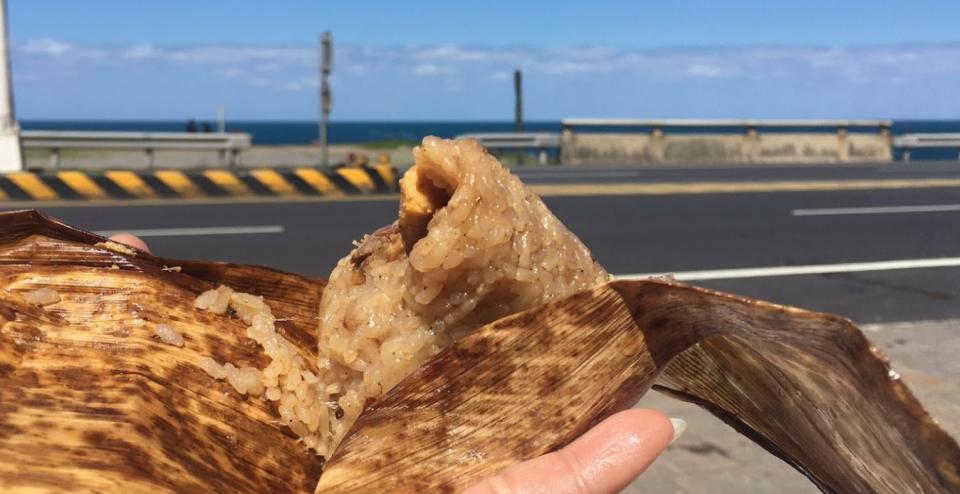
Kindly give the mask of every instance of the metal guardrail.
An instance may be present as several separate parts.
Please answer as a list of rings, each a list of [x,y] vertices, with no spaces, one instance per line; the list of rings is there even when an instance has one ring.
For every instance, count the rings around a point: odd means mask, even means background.
[[[910,150],[917,148],[956,148],[960,149],[960,133],[916,133],[900,135],[894,138],[894,146],[903,150],[903,161],[910,161]],[[960,153],[958,153],[958,159],[960,159]]]
[[[171,132],[110,132],[88,131],[48,131],[26,130],[20,133],[22,147],[26,149],[50,149],[50,165],[59,169],[61,159],[60,154],[62,149],[107,149],[140,150],[144,152],[145,163],[148,168],[152,168],[154,164],[154,151],[159,150],[207,150],[218,151],[221,164],[231,167],[239,163],[241,150],[250,149],[252,141],[249,133],[193,133]]]
[[[538,150],[538,160],[540,164],[546,164],[548,158],[547,149],[560,148],[560,134],[540,132],[535,133],[513,132],[493,132],[489,133],[473,133],[458,135],[457,138],[467,138],[476,140],[485,147],[492,150],[514,149],[523,150]]]

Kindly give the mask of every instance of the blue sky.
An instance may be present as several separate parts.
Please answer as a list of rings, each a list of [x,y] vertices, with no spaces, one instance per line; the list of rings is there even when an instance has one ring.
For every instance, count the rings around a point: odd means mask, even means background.
[[[234,119],[316,119],[316,33],[332,29],[337,48],[334,69],[334,119],[345,120],[506,120],[512,116],[511,70],[524,69],[526,117],[533,119],[572,117],[820,117],[960,118],[960,29],[960,1],[771,1],[573,2],[534,0],[507,2],[406,2],[209,1],[8,0],[17,113],[20,119],[162,119],[211,118],[220,103]]]

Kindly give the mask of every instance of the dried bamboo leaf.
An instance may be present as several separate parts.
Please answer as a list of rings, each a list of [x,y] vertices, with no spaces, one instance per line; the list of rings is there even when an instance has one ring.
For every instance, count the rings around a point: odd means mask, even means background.
[[[306,359],[316,355],[315,320],[322,281],[250,266],[168,260],[141,253],[131,256],[96,245],[104,239],[46,219],[35,212],[0,214],[0,474],[2,491],[310,492],[406,492],[460,488],[504,466],[560,447],[610,413],[630,405],[652,385],[701,405],[807,475],[825,492],[960,492],[960,448],[934,422],[858,330],[845,320],[666,282],[616,282],[497,321],[440,354],[364,413],[317,485],[321,464],[274,421],[274,412],[261,400],[240,396],[228,385],[213,380],[194,365],[201,355],[262,366],[265,358],[244,334],[243,323],[192,309],[195,295],[219,283],[264,296],[278,317],[291,319],[278,324]],[[152,339],[150,326],[169,323],[187,339],[182,349]],[[43,286],[55,289],[62,300],[42,308],[27,302],[23,294]]]
[[[255,343],[244,337],[244,323],[193,308],[193,301],[200,292],[222,283],[263,295],[279,317],[291,319],[278,324],[306,358],[316,358],[315,317],[323,282],[257,267],[166,260],[141,252],[131,256],[94,245],[105,239],[75,230],[31,212],[0,214],[0,419],[0,492],[309,492],[316,484],[322,464],[277,423],[275,413],[264,401],[239,395],[229,384],[212,379],[195,365],[201,356],[264,367],[266,358]],[[60,295],[60,302],[41,308],[26,302],[22,294],[43,287],[52,288]],[[187,340],[182,348],[161,343],[152,337],[154,326],[168,323]],[[165,271],[163,267],[181,266],[181,272]]]
[[[664,373],[660,386],[675,396],[696,402],[808,476],[823,492],[850,493],[960,492],[960,448],[941,430],[889,367],[885,359],[849,321],[833,316],[774,305],[665,281],[614,282],[500,320],[463,339],[425,365],[365,411],[329,463],[315,492],[454,492],[509,465],[560,448],[605,417],[634,403]]]

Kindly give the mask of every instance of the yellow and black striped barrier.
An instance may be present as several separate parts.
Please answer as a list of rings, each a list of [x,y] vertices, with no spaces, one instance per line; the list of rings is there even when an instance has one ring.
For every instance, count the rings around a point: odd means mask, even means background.
[[[138,199],[248,197],[265,196],[331,196],[335,195],[392,193],[398,191],[398,172],[390,165],[375,165],[370,167],[343,167],[331,170],[316,168],[254,169],[239,171],[217,169],[193,171],[169,170],[143,171],[115,170],[98,173],[79,171],[61,171],[50,173],[16,172],[0,176],[0,200],[23,201]]]

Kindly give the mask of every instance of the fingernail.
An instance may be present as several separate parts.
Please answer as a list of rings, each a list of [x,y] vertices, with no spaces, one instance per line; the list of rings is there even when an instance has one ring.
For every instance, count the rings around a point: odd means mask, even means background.
[[[686,421],[680,418],[671,418],[669,419],[672,424],[674,432],[671,441],[672,444],[675,441],[684,433],[687,428],[687,424]]]

